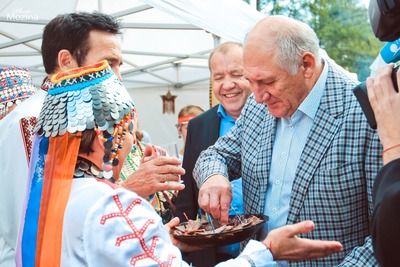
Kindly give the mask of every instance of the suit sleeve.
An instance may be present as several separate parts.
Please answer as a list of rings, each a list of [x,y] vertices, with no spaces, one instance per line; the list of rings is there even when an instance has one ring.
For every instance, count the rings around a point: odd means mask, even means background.
[[[242,115],[237,120],[235,124],[226,135],[220,137],[214,145],[209,147],[201,153],[195,165],[193,172],[193,176],[196,182],[199,189],[209,177],[215,174],[220,174],[232,180],[241,177],[241,155],[242,133],[243,122]]]
[[[376,176],[379,170],[382,165],[381,153],[382,149],[378,136],[377,132],[372,130],[373,129],[368,128],[369,133],[367,137],[370,141],[366,143],[367,147],[365,151],[366,152],[364,165],[366,184],[366,188],[368,207],[364,207],[368,209],[368,220],[371,220],[374,209],[373,200],[372,202],[373,194],[373,187]],[[346,257],[340,266],[377,266],[377,261],[375,256],[374,249],[372,243],[372,237],[371,235],[367,237],[366,236],[364,244],[354,248]],[[371,223],[370,226],[371,229]]]
[[[193,134],[195,131],[193,127],[193,123],[189,123],[188,126],[184,155],[182,167],[185,169],[186,173],[181,177],[185,185],[185,189],[179,192],[176,204],[176,209],[177,215],[181,221],[187,221],[187,220],[183,213],[191,219],[195,219],[197,214],[198,207],[197,198],[197,189],[193,179],[192,173],[194,165],[196,161],[198,155],[193,155],[192,143],[192,139],[195,139]]]
[[[398,266],[400,259],[400,255],[398,249],[398,242],[400,238],[400,159],[398,159],[389,163],[382,168],[378,174],[374,185],[373,194],[374,205],[375,209],[373,214],[372,223],[372,237],[375,255],[379,263],[383,266]]]

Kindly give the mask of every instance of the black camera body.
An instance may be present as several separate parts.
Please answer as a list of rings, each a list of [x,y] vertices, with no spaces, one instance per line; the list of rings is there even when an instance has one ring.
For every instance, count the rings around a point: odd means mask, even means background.
[[[367,90],[366,86],[366,82],[364,81],[358,85],[353,89],[353,93],[354,93],[364,113],[371,128],[375,129],[377,128],[377,124],[374,113],[368,98]],[[396,75],[400,65],[395,68],[394,68],[391,76],[393,81],[394,88],[397,92],[399,91],[398,86]]]
[[[400,0],[370,0],[369,8],[368,11],[371,25],[374,33],[377,38],[381,41],[393,41],[400,37]]]
[[[372,28],[375,35],[380,41],[394,41],[400,37],[400,0],[370,0],[368,12]],[[364,81],[358,85],[352,90],[361,106],[364,113],[371,128],[376,129],[377,125],[373,110],[369,102],[367,93],[366,82]],[[398,86],[396,74],[400,66],[397,66],[392,73],[392,79],[395,90],[398,92]]]

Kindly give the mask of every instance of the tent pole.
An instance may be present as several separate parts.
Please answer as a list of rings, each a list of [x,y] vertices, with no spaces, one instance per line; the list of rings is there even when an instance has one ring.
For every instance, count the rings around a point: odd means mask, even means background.
[[[103,12],[102,0],[98,0],[98,10],[99,12]]]
[[[220,44],[221,38],[219,36],[212,34],[214,41],[214,47],[218,46]]]

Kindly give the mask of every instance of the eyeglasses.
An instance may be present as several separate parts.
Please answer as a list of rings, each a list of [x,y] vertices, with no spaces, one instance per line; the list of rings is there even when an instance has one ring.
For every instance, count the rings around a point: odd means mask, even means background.
[[[181,122],[176,124],[175,123],[175,127],[178,129],[180,129],[183,125],[187,125],[189,123],[187,122]]]

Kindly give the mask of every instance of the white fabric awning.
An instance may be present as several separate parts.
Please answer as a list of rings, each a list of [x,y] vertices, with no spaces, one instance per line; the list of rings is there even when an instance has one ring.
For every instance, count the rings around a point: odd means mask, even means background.
[[[263,16],[241,0],[77,0],[0,0],[0,67],[9,66],[19,66],[28,67],[38,86],[45,76],[40,50],[43,27],[56,15],[76,11],[100,11],[120,18],[125,29],[122,47],[124,63],[121,69],[124,83],[134,100],[140,120],[140,128],[147,131],[155,144],[169,143],[174,141],[181,145],[174,125],[177,121],[178,114],[162,114],[160,95],[164,95],[169,87],[172,94],[180,96],[175,101],[176,113],[184,106],[190,104],[198,105],[205,109],[209,108],[209,81],[208,54],[218,42],[231,40],[242,41],[250,27]]]
[[[0,5],[0,67],[13,65],[28,67],[33,76],[36,83],[40,83],[45,75],[40,52],[42,29],[55,15],[77,11],[92,11],[97,10],[120,18],[125,29],[124,33],[123,52],[124,64],[122,68],[122,73],[125,85],[129,88],[161,87],[182,88],[195,85],[208,85],[209,75],[207,63],[208,53],[219,41],[219,37],[226,40],[242,41],[250,27],[263,16],[241,0],[108,0],[43,0],[39,1],[23,0],[1,0]]]

